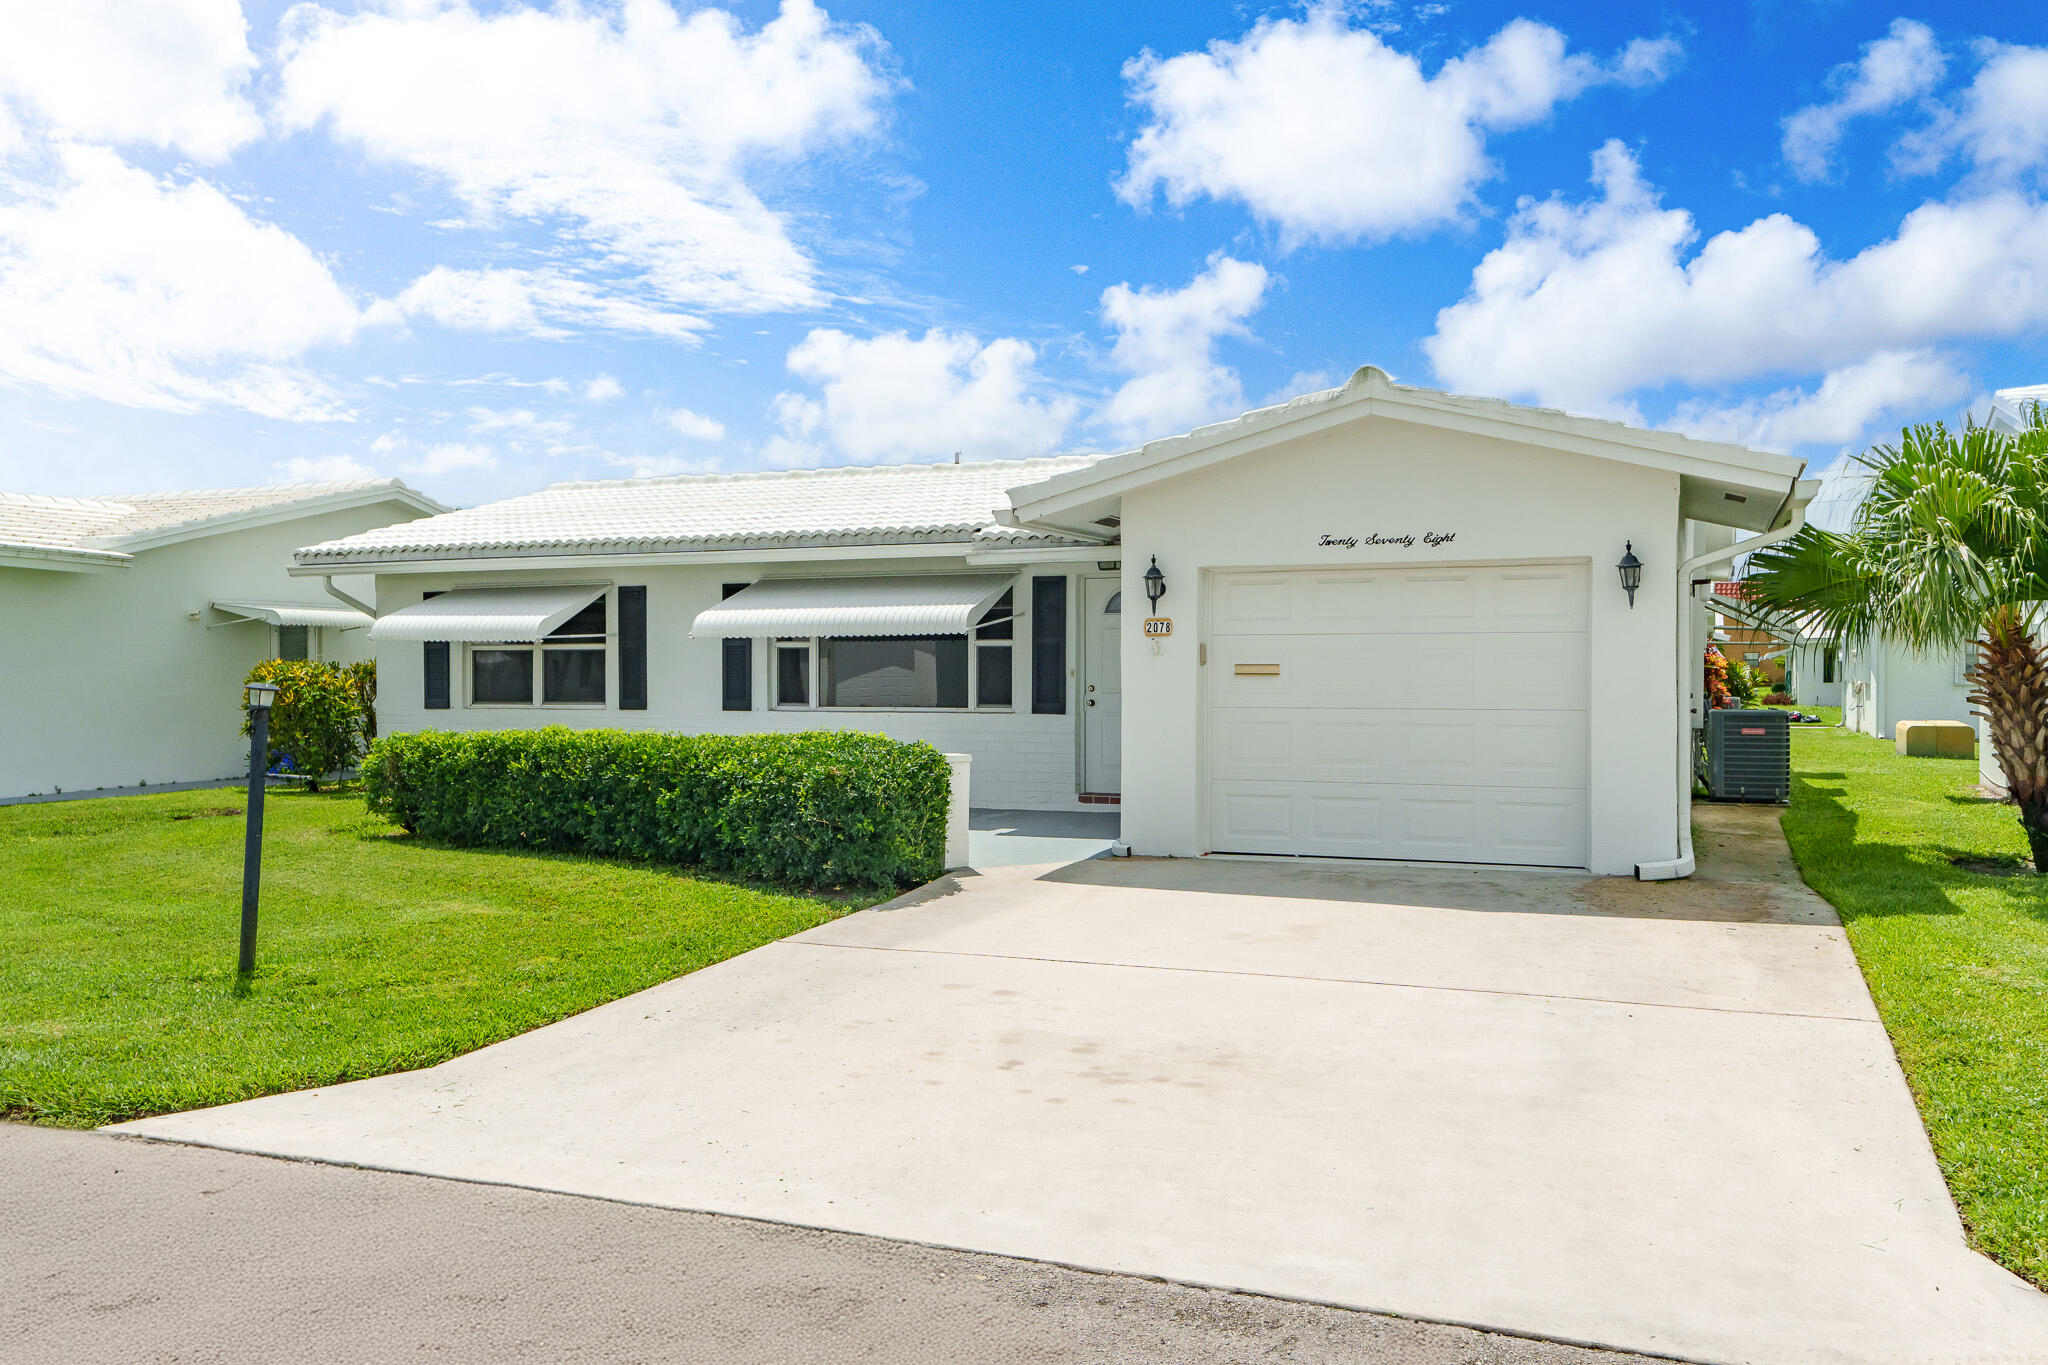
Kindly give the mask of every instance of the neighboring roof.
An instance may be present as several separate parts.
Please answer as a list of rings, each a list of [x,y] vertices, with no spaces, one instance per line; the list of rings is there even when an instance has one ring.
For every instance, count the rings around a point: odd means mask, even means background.
[[[1041,545],[1087,545],[1100,541],[998,525],[997,509],[1008,505],[1007,489],[1087,467],[1097,456],[1072,456],[957,464],[880,466],[561,483],[539,492],[372,531],[301,549],[296,562],[312,567],[424,560],[938,543]]]
[[[2036,405],[2048,405],[2048,383],[2000,389],[1994,394],[1988,424],[2017,435],[2027,424],[2032,410]]]
[[[691,635],[732,636],[848,637],[935,634],[962,635],[974,626],[1015,582],[1009,574],[928,574],[911,576],[763,579],[697,615],[690,629]]]
[[[0,556],[12,560],[124,564],[138,551],[189,538],[235,529],[254,523],[385,501],[399,501],[418,511],[445,512],[447,508],[392,478],[75,498],[0,492]]]
[[[1496,435],[1611,460],[1672,470],[1681,476],[1681,512],[1702,521],[1761,530],[1776,524],[1792,501],[1805,462],[1791,457],[1542,408],[1395,383],[1383,369],[1364,365],[1341,387],[1310,394],[1097,461],[1079,470],[1049,478],[1016,498],[1011,524],[1087,525],[1124,491],[1374,414],[1477,434]]]

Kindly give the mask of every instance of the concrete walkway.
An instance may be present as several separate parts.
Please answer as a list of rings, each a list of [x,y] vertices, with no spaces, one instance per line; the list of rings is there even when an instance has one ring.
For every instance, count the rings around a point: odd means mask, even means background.
[[[1713,807],[1696,880],[1653,885],[1562,874],[1259,862],[1116,860],[994,870],[934,887],[430,1070],[125,1125],[155,1137],[835,1228],[1707,1361],[2048,1362],[2048,1300],[1968,1250],[1894,1059],[1831,910],[1796,881],[1771,812]]]
[[[937,1365],[1183,1365],[1282,1361],[1322,1365],[1650,1365],[1643,1359],[1394,1318],[746,1220],[0,1123],[0,1356],[11,1365],[133,1365],[137,1362],[432,1362],[437,1365],[686,1361],[693,1365],[930,1361]]]
[[[982,870],[1022,866],[1041,866],[1081,861],[1104,854],[1119,837],[1120,814],[1113,809],[1084,812],[1051,812],[984,809],[971,810],[969,864]]]

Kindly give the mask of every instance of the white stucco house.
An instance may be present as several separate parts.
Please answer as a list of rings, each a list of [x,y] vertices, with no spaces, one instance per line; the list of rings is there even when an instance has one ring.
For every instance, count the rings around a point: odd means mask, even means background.
[[[560,723],[716,732],[855,726],[972,755],[975,805],[1064,810],[1120,802],[1124,840],[1137,855],[1282,854],[1555,866],[1662,878],[1690,872],[1689,797],[1705,620],[1694,593],[1750,547],[1792,533],[1813,490],[1798,459],[1396,383],[1369,366],[1343,386],[1117,455],[573,483],[479,507],[310,544],[295,556],[298,576],[370,575],[384,728],[492,728]],[[1627,592],[1617,568],[1632,547],[1641,582]]]
[[[1821,705],[1842,705],[1844,727],[1882,738],[1892,738],[1899,721],[1946,720],[1975,723],[1965,674],[1975,663],[1975,648],[1941,652],[1916,651],[1884,636],[1843,642],[1836,647],[1831,661],[1827,644],[1808,635],[1794,656],[1795,686],[1800,701]],[[1843,534],[1852,529],[1856,511],[1869,490],[1871,479],[1866,475],[1851,474],[1827,479],[1808,510],[1809,524]]]
[[[292,551],[310,541],[346,535],[448,510],[394,479],[88,498],[0,493],[0,627],[7,642],[5,670],[0,670],[0,798],[218,779],[246,769],[246,742],[239,738],[241,682],[253,663],[279,655],[347,660],[368,657],[368,616],[343,608],[318,585],[290,577]]]

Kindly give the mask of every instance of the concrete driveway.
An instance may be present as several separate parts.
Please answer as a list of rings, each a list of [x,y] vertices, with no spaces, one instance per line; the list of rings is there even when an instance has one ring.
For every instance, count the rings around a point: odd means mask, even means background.
[[[1715,809],[1693,882],[1647,885],[1561,874],[1225,861],[1106,860],[997,869],[956,879],[430,1070],[124,1125],[122,1131],[187,1142],[738,1215],[1273,1294],[1649,1353],[1715,1361],[2048,1362],[2048,1300],[1968,1250],[1902,1079],[1832,912],[1791,873],[1772,812]]]

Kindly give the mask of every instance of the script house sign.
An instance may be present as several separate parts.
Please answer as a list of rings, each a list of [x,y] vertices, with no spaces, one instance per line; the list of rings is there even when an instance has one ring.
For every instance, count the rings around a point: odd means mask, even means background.
[[[1382,535],[1377,533],[1340,535],[1326,533],[1321,535],[1317,543],[1320,548],[1356,549],[1360,546],[1397,546],[1410,549],[1419,541],[1429,548],[1440,548],[1454,541],[1456,533],[1445,531],[1425,531],[1419,535],[1412,532],[1399,535]]]

